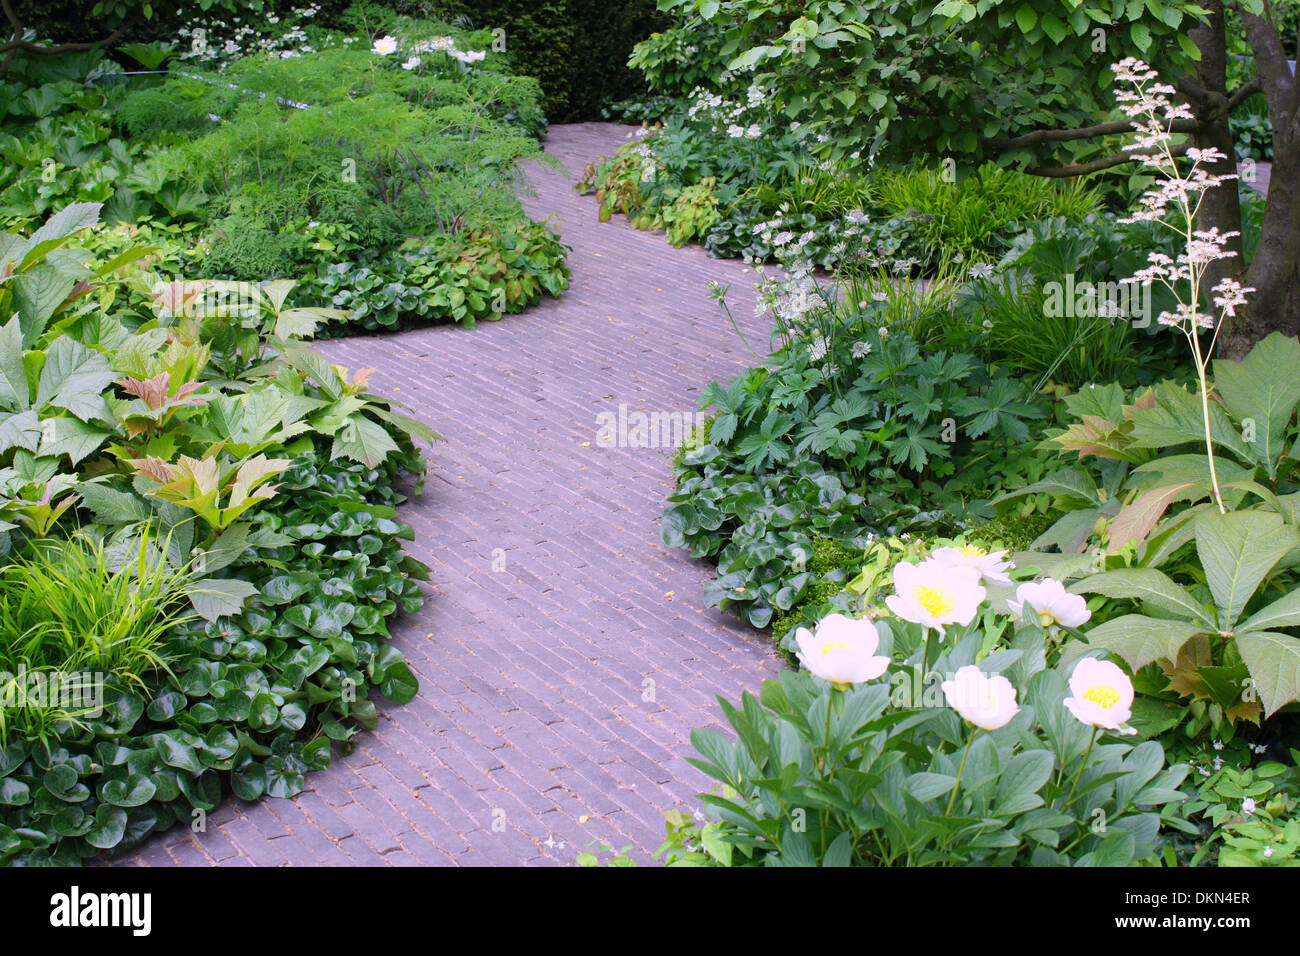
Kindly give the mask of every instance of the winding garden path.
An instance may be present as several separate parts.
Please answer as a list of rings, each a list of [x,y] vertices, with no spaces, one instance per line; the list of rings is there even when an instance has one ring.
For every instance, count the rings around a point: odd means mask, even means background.
[[[574,276],[564,296],[473,331],[447,326],[321,343],[321,352],[350,367],[376,367],[371,384],[450,438],[432,453],[425,494],[400,511],[417,535],[409,550],[433,569],[423,611],[397,620],[392,636],[421,682],[418,698],[403,706],[382,704],[379,728],[356,738],[354,750],[308,778],[308,789],[295,800],[226,801],[198,835],[180,827],[153,839],[120,861],[142,865],[380,865],[568,863],[596,842],[632,847],[643,864],[664,837],[662,812],[711,786],[687,761],[691,728],[721,724],[715,694],[734,699],[782,667],[767,638],[703,605],[701,589],[710,569],[659,542],[659,518],[671,487],[671,448],[601,447],[596,415],[620,410],[688,414],[697,408],[702,384],[737,373],[753,361],[705,289],[709,279],[734,284],[729,300],[751,344],[766,345],[769,322],[754,318],[752,280],[738,262],[711,260],[699,246],[673,250],[662,234],[635,231],[622,219],[599,224],[594,199],[571,188],[585,164],[623,143],[629,127],[581,123],[551,129],[546,149],[568,167],[563,172],[531,171],[538,193],[524,202],[535,218],[556,214]]]

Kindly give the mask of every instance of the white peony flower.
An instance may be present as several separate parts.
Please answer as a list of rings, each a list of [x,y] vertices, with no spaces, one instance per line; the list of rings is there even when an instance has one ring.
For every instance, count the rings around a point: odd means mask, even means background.
[[[826,680],[839,687],[871,680],[881,676],[890,665],[890,657],[876,656],[880,638],[874,625],[870,620],[850,618],[842,614],[835,613],[823,618],[812,631],[802,627],[797,629],[795,637],[798,648],[797,656],[802,665],[813,675]]]
[[[1004,559],[1008,552],[1004,550],[992,553],[973,545],[963,545],[939,548],[932,553],[930,558],[957,566],[966,566],[975,568],[986,582],[1001,584],[1010,584],[1011,580],[1006,572],[1015,566]]]
[[[396,52],[398,46],[396,38],[389,36],[385,36],[373,42],[372,48],[372,52],[381,55],[388,55]]]
[[[916,565],[902,561],[894,568],[893,581],[896,593],[886,598],[886,604],[895,615],[906,621],[937,629],[942,639],[945,625],[954,623],[968,625],[987,595],[980,583],[980,573],[975,568],[948,564],[930,559]]]
[[[1051,578],[1045,578],[1040,582],[1028,582],[1020,585],[1017,589],[1015,601],[1008,602],[1009,609],[1019,618],[1024,618],[1024,606],[1026,602],[1038,614],[1039,622],[1044,628],[1056,624],[1067,627],[1079,627],[1090,618],[1091,613],[1082,597],[1066,591],[1061,582]]]
[[[1017,691],[1007,678],[1000,676],[986,676],[977,665],[967,665],[958,669],[953,679],[942,683],[941,687],[948,703],[961,717],[977,727],[989,731],[997,730],[1005,725],[1020,711],[1016,701]]]
[[[1128,676],[1114,663],[1088,657],[1080,660],[1074,669],[1069,680],[1069,686],[1072,696],[1062,702],[1077,719],[1086,724],[1127,734],[1135,734],[1136,730],[1122,726],[1131,718],[1131,706],[1134,699],[1134,688]]]

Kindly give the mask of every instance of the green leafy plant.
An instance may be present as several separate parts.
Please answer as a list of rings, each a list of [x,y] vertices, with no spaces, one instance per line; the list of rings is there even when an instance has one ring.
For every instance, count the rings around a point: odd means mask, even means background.
[[[694,764],[735,794],[700,796],[717,827],[709,841],[730,843],[730,865],[838,866],[859,865],[1127,865],[1155,854],[1161,825],[1175,826],[1186,766],[1166,767],[1160,744],[1099,743],[1062,705],[1068,693],[1064,675],[1043,665],[1042,632],[1024,637],[976,664],[985,674],[1001,672],[1021,695],[1018,712],[996,730],[983,731],[966,724],[940,700],[928,705],[883,683],[860,683],[844,691],[804,671],[765,682],[759,697],[744,694],[739,707],[719,700],[736,739],[706,730],[693,731]],[[949,674],[976,661],[983,635],[973,632],[957,640],[952,634],[934,664],[936,673]],[[928,644],[878,621],[883,650],[893,643],[892,658],[899,669],[910,668]],[[726,853],[707,853],[725,866]]]

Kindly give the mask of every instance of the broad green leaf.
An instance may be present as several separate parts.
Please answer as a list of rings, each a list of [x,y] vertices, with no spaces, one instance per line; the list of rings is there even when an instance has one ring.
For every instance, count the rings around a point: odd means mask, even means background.
[[[41,421],[42,441],[39,451],[39,457],[55,458],[66,454],[74,466],[99,448],[110,436],[111,432],[69,416],[59,416]]]
[[[84,481],[77,487],[84,504],[95,516],[97,520],[110,524],[125,524],[148,520],[153,512],[144,500],[131,492],[119,490],[97,481]]]
[[[1122,657],[1135,671],[1156,660],[1174,660],[1182,646],[1193,637],[1206,631],[1203,627],[1181,622],[1158,619],[1136,614],[1130,614],[1109,620],[1091,629],[1084,635],[1089,646],[1110,651]]]
[[[257,593],[257,588],[248,582],[230,578],[222,579],[206,578],[192,582],[188,594],[192,605],[197,613],[206,620],[213,621],[220,617],[232,615],[239,612],[248,598]]]
[[[21,448],[34,453],[38,448],[42,435],[41,424],[35,410],[29,409],[18,414],[11,415],[0,413],[0,453],[16,448]]]
[[[1238,635],[1251,631],[1300,626],[1300,588],[1297,588],[1254,614],[1238,625],[1235,630]]]
[[[1263,579],[1282,557],[1300,544],[1300,532],[1284,523],[1280,515],[1262,511],[1248,511],[1220,514],[1216,511],[1207,511],[1198,516],[1195,527],[1198,554],[1209,586],[1219,607],[1224,628],[1231,628]]]
[[[1246,665],[1267,717],[1289,702],[1300,700],[1300,640],[1283,634],[1265,631],[1237,635],[1236,644]]]
[[[994,499],[993,505],[1005,500],[1033,494],[1043,493],[1065,497],[1097,506],[1102,503],[1096,484],[1090,477],[1078,469],[1064,468],[1046,478]]]
[[[1182,588],[1162,572],[1153,568],[1128,568],[1102,572],[1091,576],[1069,588],[1078,594],[1100,593],[1112,598],[1136,599],[1186,620],[1193,620],[1210,629],[1215,629],[1215,622],[1211,615]]]
[[[1283,435],[1300,399],[1300,341],[1275,332],[1256,344],[1244,359],[1236,361],[1218,359],[1213,362],[1215,387],[1228,410],[1242,427],[1244,440],[1248,440],[1273,478],[1277,460],[1281,457]]]
[[[1183,387],[1165,381],[1157,387],[1155,404],[1149,408],[1135,408],[1129,413],[1133,426],[1131,435],[1133,448],[1163,448],[1188,444],[1204,448],[1204,419],[1200,398]],[[1244,440],[1221,406],[1211,400],[1209,404],[1212,442],[1247,462],[1254,461],[1254,451]]]
[[[13,300],[22,329],[24,346],[30,348],[35,346],[45,331],[51,317],[72,292],[78,279],[48,264],[41,264],[28,273],[17,276],[12,280]]]
[[[36,407],[41,408],[51,405],[65,409],[84,421],[95,419],[110,422],[114,419],[103,397],[103,392],[117,377],[103,353],[89,349],[69,336],[58,337],[45,351],[46,359],[41,371],[37,394]]]
[[[345,457],[363,464],[370,469],[380,465],[391,451],[396,451],[398,447],[385,428],[362,414],[356,414],[349,418],[335,437],[331,450],[331,460]]]
[[[21,327],[16,316],[0,328],[0,406],[17,411],[27,410],[31,405],[30,388],[23,360],[23,347]]]

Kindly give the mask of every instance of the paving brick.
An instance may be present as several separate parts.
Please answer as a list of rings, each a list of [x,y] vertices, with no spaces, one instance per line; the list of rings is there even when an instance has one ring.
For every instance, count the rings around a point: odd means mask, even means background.
[[[630,844],[643,864],[663,839],[661,813],[710,785],[685,759],[693,726],[726,727],[713,697],[737,698],[783,667],[769,640],[703,604],[701,589],[712,569],[659,541],[659,520],[672,484],[670,448],[603,448],[596,441],[598,413],[632,410],[693,413],[705,384],[741,373],[753,360],[707,292],[709,280],[731,285],[728,301],[749,341],[766,342],[770,321],[753,315],[753,278],[738,262],[712,259],[700,247],[672,248],[662,234],[633,229],[621,218],[599,224],[594,199],[572,190],[573,174],[626,141],[627,127],[595,123],[552,126],[545,146],[571,173],[532,172],[538,193],[523,200],[531,216],[557,215],[562,240],[571,245],[572,285],[560,298],[470,332],[446,325],[314,344],[330,361],[376,369],[370,384],[451,439],[433,450],[425,494],[402,505],[399,516],[416,530],[407,550],[432,568],[425,608],[391,624],[393,640],[420,679],[420,694],[405,706],[380,703],[380,726],[307,782],[309,789],[292,801],[228,802],[209,816],[207,833],[178,829],[108,862],[123,865],[568,865],[592,843]],[[505,835],[491,831],[493,807],[521,824]],[[642,701],[642,681],[655,680],[655,701]],[[491,570],[499,552],[506,556],[505,571]]]

